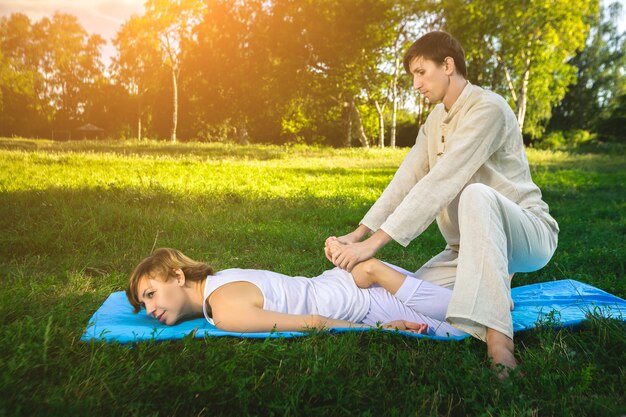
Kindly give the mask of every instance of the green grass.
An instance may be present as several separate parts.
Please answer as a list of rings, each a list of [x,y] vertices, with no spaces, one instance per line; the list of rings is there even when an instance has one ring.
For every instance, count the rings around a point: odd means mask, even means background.
[[[140,416],[277,415],[370,415],[617,416],[626,413],[626,326],[621,322],[593,318],[577,330],[544,328],[516,336],[517,352],[524,375],[499,384],[489,370],[484,344],[478,341],[436,342],[377,332],[331,335],[323,333],[304,338],[256,340],[229,338],[207,338],[126,346],[78,341],[90,317],[110,292],[124,289],[129,270],[156,245],[174,247],[219,269],[239,267],[270,269],[287,274],[313,276],[330,267],[321,250],[326,236],[351,231],[387,184],[408,150],[374,150],[208,144],[169,144],[161,142],[56,142],[0,138],[0,415],[135,415]],[[575,154],[528,150],[533,175],[561,228],[559,247],[551,263],[539,272],[516,275],[513,285],[569,278],[586,282],[626,298],[624,274],[626,215],[626,159],[623,152]],[[391,243],[379,253],[381,258],[414,270],[444,246],[434,224],[406,249]]]

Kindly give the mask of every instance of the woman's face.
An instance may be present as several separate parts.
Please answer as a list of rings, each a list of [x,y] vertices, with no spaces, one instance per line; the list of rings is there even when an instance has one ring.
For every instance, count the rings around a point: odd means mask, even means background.
[[[184,288],[184,275],[182,280],[178,274],[177,278],[168,278],[166,282],[147,276],[142,277],[138,286],[138,299],[145,307],[147,313],[158,320],[162,323],[168,325],[173,325],[184,318],[187,313],[188,298]]]
[[[448,90],[449,82],[449,75],[445,64],[438,64],[431,60],[420,57],[416,57],[409,63],[409,69],[413,77],[413,88],[428,99],[429,103],[437,103],[443,100]]]

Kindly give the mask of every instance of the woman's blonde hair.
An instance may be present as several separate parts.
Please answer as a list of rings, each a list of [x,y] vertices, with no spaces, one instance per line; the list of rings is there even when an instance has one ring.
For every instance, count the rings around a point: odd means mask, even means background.
[[[167,248],[160,248],[153,251],[151,255],[143,259],[134,269],[130,276],[126,292],[127,298],[134,309],[134,313],[138,313],[141,308],[141,304],[138,298],[138,289],[139,283],[143,277],[158,279],[165,282],[170,278],[176,277],[175,270],[180,268],[183,272],[186,280],[196,281],[200,281],[210,275],[214,275],[213,269],[205,263],[192,260],[181,252],[175,249]]]

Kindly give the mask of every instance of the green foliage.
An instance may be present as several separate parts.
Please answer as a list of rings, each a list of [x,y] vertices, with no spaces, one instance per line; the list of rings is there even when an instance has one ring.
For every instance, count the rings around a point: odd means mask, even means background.
[[[321,254],[326,236],[345,232],[355,225],[386,186],[408,150],[404,149],[335,149],[305,146],[280,146],[119,141],[58,142],[24,139],[0,139],[0,322],[0,415],[21,415],[398,415],[612,416],[626,414],[624,364],[625,323],[593,317],[576,330],[544,328],[515,335],[521,373],[501,385],[489,369],[484,344],[474,339],[456,343],[426,341],[378,332],[332,335],[323,333],[296,339],[245,340],[236,338],[206,338],[126,346],[78,341],[88,320],[109,293],[123,289],[130,269],[156,245],[177,247],[194,258],[206,260],[218,269],[237,267],[270,269],[293,275],[314,276],[331,266]],[[532,173],[561,228],[559,246],[553,260],[539,272],[515,275],[513,286],[572,277],[625,298],[624,253],[626,161],[623,153],[572,153],[528,149]],[[440,250],[445,243],[433,225],[407,248],[389,244],[380,254],[383,259],[414,270]]]
[[[596,123],[596,128],[601,138],[606,141],[613,142],[626,143],[626,94],[623,94],[615,99],[612,104],[608,108],[606,114],[600,118]]]
[[[113,42],[117,50],[117,54],[113,57],[111,66],[112,76],[117,85],[125,89],[127,96],[124,100],[115,100],[127,110],[118,120],[125,120],[129,125],[132,123],[135,134],[129,137],[141,138],[145,132],[154,132],[154,128],[146,119],[145,114],[154,111],[153,107],[150,103],[154,101],[164,70],[158,43],[147,26],[149,26],[145,19],[137,16],[133,16],[121,26]]]
[[[589,26],[587,19],[595,14],[598,8],[598,0],[561,0],[549,2],[535,1],[513,1],[507,0],[466,2],[459,0],[446,0],[442,6],[448,30],[459,38],[466,51],[471,80],[483,85],[487,85],[508,99],[518,116],[518,121],[525,132],[533,137],[539,137],[551,115],[551,109],[563,98],[569,85],[575,81],[575,68],[566,61],[582,49]]]
[[[591,29],[588,35],[585,48],[570,60],[570,64],[576,67],[577,73],[576,83],[569,87],[568,91],[561,103],[555,108],[548,129],[552,130],[565,129],[594,129],[600,118],[605,117],[608,110],[626,90],[626,74],[622,71],[626,63],[625,35],[618,32],[617,22],[622,11],[621,5],[616,2],[607,7],[601,9],[591,18]]]
[[[16,14],[0,19],[0,135],[49,137],[54,129],[67,132],[86,122],[97,124],[112,138],[146,137],[246,143],[304,143],[337,146],[363,146],[380,142],[382,124],[391,125],[392,102],[414,110],[411,123],[421,125],[431,108],[422,101],[413,106],[409,76],[403,75],[398,62],[406,48],[425,32],[445,28],[459,38],[467,53],[470,80],[504,95],[515,111],[526,135],[538,140],[553,110],[576,78],[580,80],[556,110],[554,129],[604,129],[606,140],[617,141],[620,116],[609,116],[611,109],[620,109],[616,98],[623,94],[624,37],[614,24],[620,8],[614,4],[600,14],[598,0],[519,1],[411,0],[322,0],[211,0],[149,0],[142,15],[131,17],[122,25],[113,42],[118,52],[105,73],[99,51],[104,41],[97,36],[89,36],[73,16],[59,13],[32,23],[25,15]],[[413,144],[399,137],[398,142]]]
[[[57,12],[51,18],[45,17],[33,24],[25,15],[16,14],[0,19],[0,58],[0,87],[5,104],[0,115],[0,135],[40,135],[48,133],[51,126],[60,129],[77,128],[83,119],[85,109],[90,107],[94,98],[93,89],[103,79],[103,66],[100,60],[100,47],[106,42],[98,35],[89,35],[74,16]]]
[[[538,149],[553,150],[570,150],[595,140],[597,135],[585,130],[572,130],[568,131],[552,131],[546,134],[539,140],[532,143],[533,147]]]

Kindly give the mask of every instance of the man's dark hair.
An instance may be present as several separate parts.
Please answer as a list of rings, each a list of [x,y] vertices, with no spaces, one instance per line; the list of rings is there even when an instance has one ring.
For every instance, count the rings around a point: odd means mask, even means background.
[[[410,75],[410,64],[412,60],[418,57],[431,60],[439,64],[443,63],[446,57],[450,57],[454,59],[456,69],[459,74],[466,78],[467,76],[467,70],[465,60],[465,53],[460,43],[451,35],[444,31],[433,31],[423,36],[411,45],[405,53],[403,61],[406,72]]]

